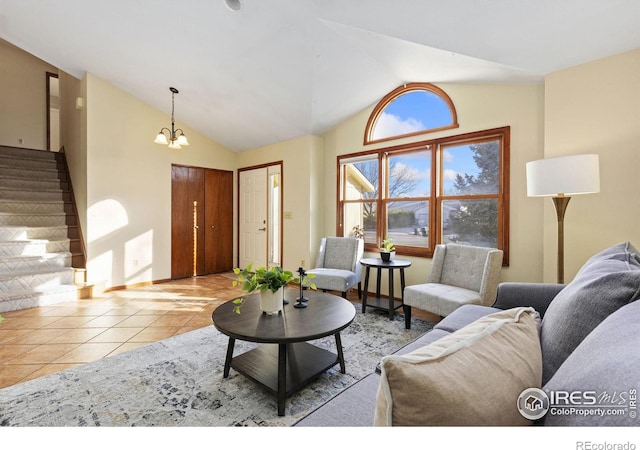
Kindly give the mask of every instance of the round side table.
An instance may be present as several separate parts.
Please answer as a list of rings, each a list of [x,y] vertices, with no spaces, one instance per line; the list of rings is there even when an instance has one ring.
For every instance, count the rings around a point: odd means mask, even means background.
[[[366,258],[359,261],[365,268],[365,280],[364,291],[362,301],[362,312],[365,313],[367,306],[387,311],[389,315],[389,319],[393,320],[395,310],[403,306],[403,293],[405,286],[405,280],[404,269],[411,266],[411,262],[406,260],[396,259],[386,262],[379,258]],[[373,298],[368,298],[368,291],[370,272],[371,268],[377,269],[377,277],[376,296]],[[388,298],[381,298],[381,274],[382,270],[388,270],[388,287],[389,289]],[[400,301],[395,300],[394,295],[394,269],[398,269],[400,273],[401,289],[401,294]]]

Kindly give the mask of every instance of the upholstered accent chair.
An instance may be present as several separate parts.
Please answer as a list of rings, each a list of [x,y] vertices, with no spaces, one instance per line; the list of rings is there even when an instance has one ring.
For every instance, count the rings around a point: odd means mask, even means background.
[[[346,298],[347,291],[357,285],[358,291],[358,298],[361,298],[361,279],[362,267],[360,263],[364,252],[364,243],[363,239],[344,237],[328,237],[322,238],[315,268],[307,271],[307,273],[315,275],[312,281],[318,289],[325,291],[337,291],[341,292],[342,297]]]
[[[425,284],[411,285],[404,289],[404,299],[405,328],[410,329],[411,313],[411,308],[415,307],[443,317],[448,315],[463,304],[473,304],[491,306],[495,301],[503,257],[502,250],[491,248],[454,244],[443,244],[436,246],[429,275]]]

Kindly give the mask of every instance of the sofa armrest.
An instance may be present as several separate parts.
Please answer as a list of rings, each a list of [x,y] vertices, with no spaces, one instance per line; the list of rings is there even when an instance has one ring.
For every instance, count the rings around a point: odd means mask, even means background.
[[[566,285],[564,284],[542,283],[504,282],[499,284],[496,299],[493,307],[505,310],[515,307],[526,306],[531,306],[543,317],[548,306],[555,297]]]

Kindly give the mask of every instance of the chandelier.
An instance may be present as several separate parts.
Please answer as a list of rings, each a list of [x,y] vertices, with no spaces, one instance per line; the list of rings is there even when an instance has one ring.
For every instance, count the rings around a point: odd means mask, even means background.
[[[171,149],[180,149],[184,146],[190,145],[189,144],[186,137],[182,129],[175,129],[174,112],[174,95],[180,93],[175,87],[169,87],[172,94],[171,125],[171,130],[163,126],[153,142],[166,145]],[[165,130],[169,135],[165,135]]]

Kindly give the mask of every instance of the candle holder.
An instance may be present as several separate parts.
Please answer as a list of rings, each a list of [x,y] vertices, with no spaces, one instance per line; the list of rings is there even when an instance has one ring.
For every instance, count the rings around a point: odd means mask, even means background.
[[[299,283],[300,294],[298,298],[296,300],[296,304],[293,306],[296,308],[306,308],[307,306],[306,302],[308,302],[308,298],[304,297],[304,290],[303,286],[304,278],[306,274],[305,270],[301,267],[300,266],[297,272],[298,272],[300,278]]]

